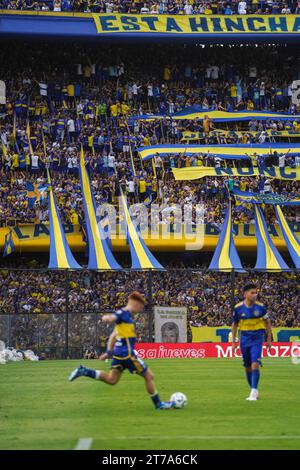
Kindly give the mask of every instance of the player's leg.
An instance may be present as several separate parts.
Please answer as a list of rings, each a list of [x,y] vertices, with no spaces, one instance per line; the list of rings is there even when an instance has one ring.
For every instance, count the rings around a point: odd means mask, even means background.
[[[111,385],[116,385],[119,381],[122,375],[122,371],[123,372],[120,368],[111,368],[109,372],[107,373],[102,371],[98,371],[99,373],[99,380],[104,382],[105,383]]]
[[[128,368],[131,373],[135,373],[143,377],[145,382],[145,386],[148,393],[149,394],[153,404],[156,409],[169,409],[174,407],[174,402],[165,402],[161,401],[160,397],[155,385],[154,379],[154,375],[152,372],[142,360],[136,357],[132,357],[128,363]]]
[[[145,381],[145,386],[148,393],[155,407],[155,408],[159,408],[161,404],[161,400],[158,392],[155,385],[154,379],[154,375],[151,370],[148,367],[145,372],[142,375]]]
[[[251,388],[251,392],[249,398],[250,402],[251,401],[257,400],[258,396],[258,385],[260,377],[260,371],[261,361],[263,342],[259,342],[251,346],[251,369],[252,373]]]
[[[106,371],[90,369],[80,365],[79,368],[75,369],[69,376],[69,380],[72,381],[80,377],[87,377],[98,380],[102,381],[107,384],[112,385],[117,384],[121,377],[123,370],[122,366],[113,366],[108,373]]]
[[[251,358],[251,352],[249,346],[244,346],[242,343],[241,345],[241,351],[243,359],[243,365],[244,365],[247,382],[250,388],[252,387],[252,377]]]
[[[251,389],[252,385],[252,370],[251,366],[249,367],[245,367],[246,378],[249,386]]]

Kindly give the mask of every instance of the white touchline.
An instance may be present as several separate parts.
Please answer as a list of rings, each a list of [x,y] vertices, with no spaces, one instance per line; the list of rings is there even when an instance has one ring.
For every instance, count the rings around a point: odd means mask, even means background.
[[[75,450],[89,450],[91,447],[93,440],[92,438],[83,438],[79,439],[76,445]]]
[[[266,436],[244,436],[246,435],[238,436],[231,436],[227,435],[223,436],[222,435],[214,436],[194,436],[196,435],[188,436],[180,436],[176,435],[176,436],[125,436],[103,437],[96,438],[101,441],[108,440],[157,440],[155,439],[164,440],[274,440],[300,440],[300,435],[296,435]]]

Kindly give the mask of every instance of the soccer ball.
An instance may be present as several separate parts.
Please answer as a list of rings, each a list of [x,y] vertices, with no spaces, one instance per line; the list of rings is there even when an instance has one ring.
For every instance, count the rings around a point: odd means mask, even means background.
[[[174,393],[173,393],[170,399],[171,402],[172,400],[175,404],[175,408],[179,409],[183,408],[187,405],[188,401],[186,395],[180,392],[176,392]]]

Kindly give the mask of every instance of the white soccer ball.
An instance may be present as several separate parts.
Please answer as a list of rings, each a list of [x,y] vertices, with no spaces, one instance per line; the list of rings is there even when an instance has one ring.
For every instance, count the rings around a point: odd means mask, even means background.
[[[176,392],[174,393],[173,393],[170,399],[171,402],[172,400],[175,404],[175,408],[179,409],[183,408],[187,405],[188,401],[186,395],[180,392]]]

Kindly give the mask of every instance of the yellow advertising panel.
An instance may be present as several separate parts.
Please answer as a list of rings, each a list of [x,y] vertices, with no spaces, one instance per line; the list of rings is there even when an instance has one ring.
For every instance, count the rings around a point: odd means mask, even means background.
[[[146,33],[157,34],[196,35],[222,35],[230,33],[234,35],[249,34],[294,34],[300,32],[300,17],[297,15],[235,15],[228,16],[224,15],[173,15],[149,14],[145,15],[115,14],[100,14],[94,13],[93,16],[98,34],[114,34],[119,33],[128,34],[137,33],[144,34]]]
[[[158,233],[142,233],[144,242],[150,250],[157,251],[166,251],[170,252],[195,250],[200,251],[214,251],[219,237],[219,231],[214,225],[208,224],[204,224],[196,235],[188,226],[180,225],[174,227],[175,233],[168,231],[168,228],[162,231],[162,226]],[[49,231],[49,226],[46,224],[32,224],[19,226],[12,228],[12,235],[16,253],[40,251],[45,252],[49,251],[50,242]],[[255,251],[257,242],[255,234],[255,228],[253,224],[240,224],[238,225],[233,225],[234,233],[234,241],[237,248],[241,251]],[[83,234],[79,225],[64,225],[64,229],[68,243],[73,252],[85,252],[86,246]],[[286,245],[278,225],[271,225],[269,228],[270,235],[276,247],[281,250],[287,250]],[[112,232],[112,246],[114,251],[128,251],[129,249],[125,234],[115,236]],[[5,235],[9,234],[10,229],[7,226],[0,228],[0,252],[4,250]],[[299,239],[300,237],[300,224],[296,223],[291,227]]]
[[[264,176],[269,178],[289,180],[291,181],[300,180],[300,168],[291,168],[287,167],[281,168],[277,167],[267,168],[258,168],[254,167],[244,168],[222,168],[208,167],[202,166],[204,167],[195,167],[173,168],[172,170],[176,180],[180,180],[187,181],[200,179],[207,176],[224,177],[239,176],[239,177]]]
[[[230,332],[231,332],[231,328],[227,326],[211,327],[204,326],[202,327],[191,327],[192,333],[192,342],[227,342],[231,341]],[[273,340],[277,342],[285,342],[300,341],[300,327],[298,328],[277,327],[272,329],[273,336]]]

